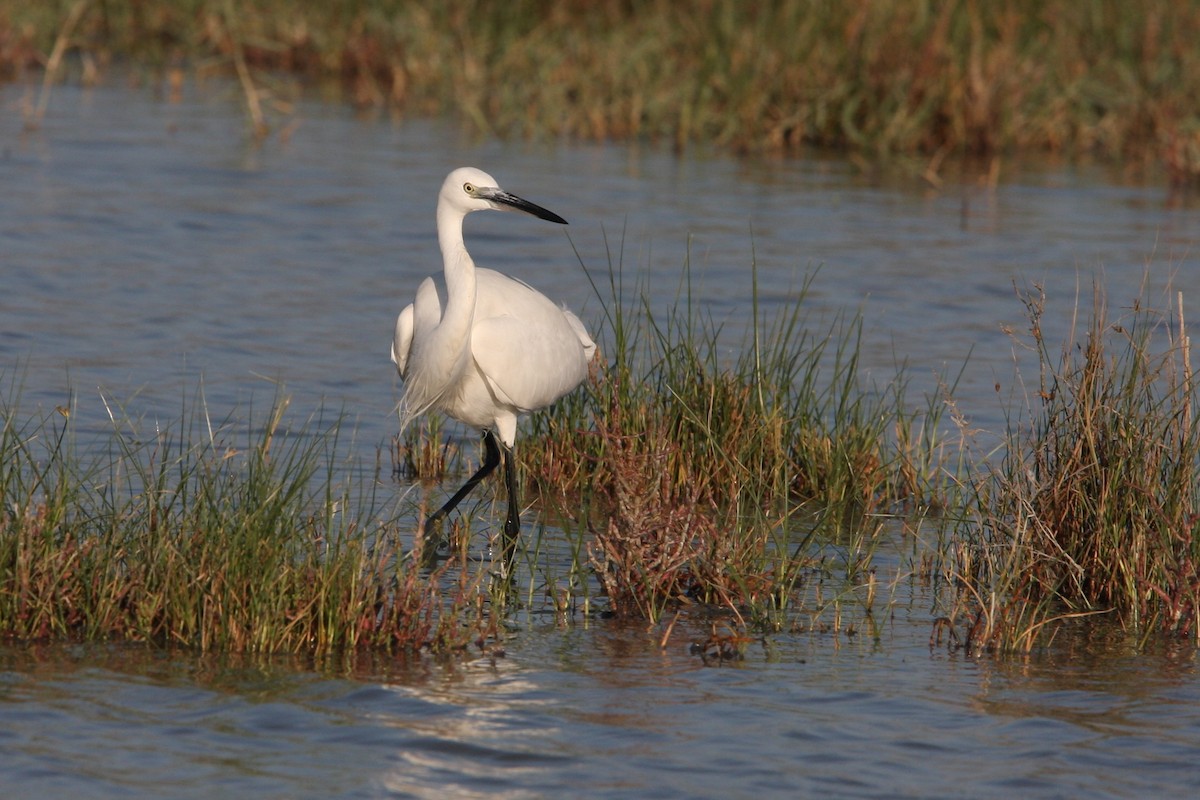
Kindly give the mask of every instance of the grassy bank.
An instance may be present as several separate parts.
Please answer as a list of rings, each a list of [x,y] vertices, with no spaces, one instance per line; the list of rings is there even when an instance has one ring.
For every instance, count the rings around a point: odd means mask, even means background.
[[[932,175],[949,155],[991,156],[1013,152],[1065,152],[1162,165],[1176,183],[1193,183],[1200,174],[1200,121],[1194,100],[1200,91],[1200,3],[1163,0],[1129,3],[1112,0],[1019,0],[931,3],[902,0],[839,2],[795,0],[756,5],[735,0],[554,2],[531,0],[447,4],[430,0],[49,0],[41,4],[0,0],[0,75],[9,78],[50,65],[79,64],[85,77],[97,79],[113,61],[134,61],[175,75],[216,70],[238,76],[246,90],[248,112],[261,129],[269,124],[266,71],[284,71],[340,88],[352,103],[414,114],[451,114],[490,135],[597,139],[647,139],[682,146],[700,142],[739,152],[795,152],[810,146],[838,148],[874,159],[910,153],[926,159]]]

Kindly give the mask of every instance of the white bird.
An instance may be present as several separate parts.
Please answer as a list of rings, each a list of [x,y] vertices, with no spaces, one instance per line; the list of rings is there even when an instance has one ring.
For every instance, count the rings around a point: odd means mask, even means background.
[[[596,346],[577,316],[524,283],[492,270],[477,268],[463,240],[463,219],[472,211],[516,209],[562,225],[568,222],[556,214],[500,189],[493,177],[475,168],[458,168],[449,174],[439,192],[436,216],[447,297],[444,310],[432,276],[419,285],[413,302],[398,315],[391,356],[406,387],[400,405],[401,430],[417,416],[433,409],[482,431],[486,457],[478,471],[424,524],[427,533],[502,461],[508,495],[508,508],[504,531],[506,548],[510,553],[520,528],[518,497],[512,459],[518,415],[548,406],[584,382]]]

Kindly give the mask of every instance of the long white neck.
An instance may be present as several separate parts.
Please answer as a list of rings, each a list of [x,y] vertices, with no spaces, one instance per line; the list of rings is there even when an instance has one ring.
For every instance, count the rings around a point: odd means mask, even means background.
[[[439,333],[453,341],[466,341],[473,319],[477,293],[475,265],[465,246],[463,235],[463,222],[465,214],[440,202],[437,211],[437,227],[440,247],[443,259],[444,274],[447,292],[447,304],[439,326]]]
[[[462,236],[463,213],[440,203],[437,210],[437,226],[448,298],[444,311],[440,310],[435,289],[424,295],[419,291],[414,304],[415,332],[405,380],[405,395],[402,406],[402,420],[405,424],[435,405],[458,382],[470,359],[470,335],[476,300],[476,281],[474,264],[465,247]]]

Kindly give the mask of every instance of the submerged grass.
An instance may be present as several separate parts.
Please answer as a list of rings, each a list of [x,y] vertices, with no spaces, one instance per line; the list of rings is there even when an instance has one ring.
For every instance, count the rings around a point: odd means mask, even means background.
[[[260,135],[269,124],[269,106],[281,96],[268,72],[286,71],[341,87],[355,104],[414,114],[454,114],[485,134],[594,139],[650,139],[682,147],[697,141],[740,152],[786,152],[813,145],[847,150],[872,158],[921,153],[933,175],[948,154],[993,156],[1016,150],[1091,154],[1159,163],[1179,183],[1194,183],[1200,173],[1200,123],[1193,100],[1200,92],[1200,6],[1193,1],[1019,0],[932,3],[903,0],[741,2],[737,0],[568,2],[544,0],[452,3],[429,0],[53,0],[36,3],[0,0],[0,77],[15,77],[31,67],[58,69],[69,54],[78,54],[85,78],[96,79],[108,62],[132,60],[169,69],[175,83],[188,69],[234,75],[244,89],[248,118]]]

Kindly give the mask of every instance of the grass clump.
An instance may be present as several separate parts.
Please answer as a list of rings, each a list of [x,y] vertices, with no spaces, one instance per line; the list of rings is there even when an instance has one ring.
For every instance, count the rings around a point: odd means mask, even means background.
[[[971,629],[979,646],[1026,650],[1042,639],[1049,623],[1064,615],[1111,613],[1127,626],[1148,636],[1156,630],[1189,637],[1200,636],[1200,539],[1195,532],[1200,489],[1200,431],[1194,411],[1196,392],[1180,297],[1177,315],[1154,312],[1138,301],[1115,321],[1098,289],[1086,331],[1055,355],[1042,335],[1045,298],[1040,289],[1021,295],[1030,321],[1029,345],[1040,361],[1039,381],[1027,422],[1010,422],[1006,455],[1001,463],[985,471],[976,489],[977,507],[957,536],[955,576],[965,594]]]
[[[794,304],[771,325],[760,325],[756,304],[746,347],[732,355],[718,324],[702,317],[691,302],[690,274],[685,272],[680,300],[664,317],[654,314],[646,300],[631,302],[622,294],[620,268],[611,270],[604,318],[613,353],[599,361],[588,390],[532,420],[532,437],[523,441],[522,458],[542,498],[568,505],[583,497],[592,538],[588,547],[590,563],[614,614],[658,619],[668,609],[690,603],[714,604],[765,620],[788,607],[804,575],[821,560],[815,540],[841,536],[862,544],[878,527],[870,515],[928,495],[940,466],[935,459],[913,459],[890,439],[891,426],[903,418],[910,430],[913,416],[901,406],[903,393],[878,394],[859,384],[857,344],[861,321],[835,320],[827,331],[814,335],[802,322],[807,279]]]
[[[282,400],[242,436],[234,422],[202,429],[156,430],[144,438],[131,422],[116,423],[109,456],[89,462],[73,450],[69,409],[21,424],[13,403],[0,408],[0,635],[21,639],[70,638],[132,640],[229,652],[304,651],[326,656],[366,647],[403,651],[458,648],[483,635],[483,617],[464,613],[474,602],[469,584],[443,594],[436,579],[420,575],[399,555],[396,524],[351,478],[353,471],[338,453],[339,421],[310,420],[315,430],[288,428]]]

